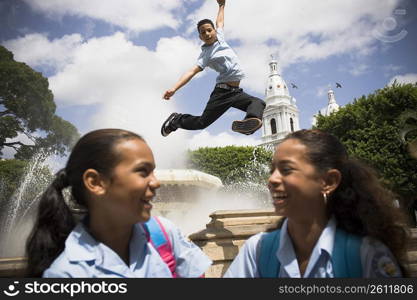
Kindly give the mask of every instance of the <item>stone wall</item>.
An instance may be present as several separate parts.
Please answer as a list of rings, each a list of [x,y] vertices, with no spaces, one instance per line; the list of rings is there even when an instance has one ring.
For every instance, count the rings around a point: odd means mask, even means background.
[[[269,210],[247,210],[225,211],[217,211],[210,215],[211,220],[204,230],[200,231],[189,236],[190,239],[195,243],[213,260],[213,264],[206,273],[206,277],[211,278],[222,277],[232,261],[237,254],[240,248],[249,237],[255,234],[266,230],[275,227],[280,218],[274,214],[274,209]]]

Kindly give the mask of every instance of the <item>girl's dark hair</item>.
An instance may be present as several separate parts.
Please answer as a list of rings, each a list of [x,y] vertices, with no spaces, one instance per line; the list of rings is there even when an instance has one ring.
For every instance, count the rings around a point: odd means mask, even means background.
[[[335,136],[320,130],[301,130],[288,134],[283,140],[296,139],[307,147],[307,158],[319,172],[325,172],[330,169],[338,169],[342,175],[341,182],[337,188],[328,198],[328,215],[335,215],[339,227],[348,232],[362,236],[370,236],[383,242],[392,252],[399,261],[403,259],[405,254],[407,237],[405,213],[396,206],[394,195],[382,186],[375,171],[358,160],[349,157],[345,147]]]
[[[28,239],[26,246],[26,252],[28,256],[28,260],[27,275],[31,277],[40,277],[45,269],[48,268],[53,261],[65,248],[65,240],[75,226],[75,221],[69,207],[64,200],[63,193],[63,189],[70,186],[72,197],[78,205],[87,208],[86,194],[83,179],[84,172],[88,169],[94,169],[105,176],[111,178],[113,168],[120,162],[121,156],[115,150],[115,146],[122,141],[132,139],[144,140],[141,136],[129,131],[118,129],[103,129],[93,131],[85,135],[76,143],[69,157],[66,167],[57,173],[54,180],[48,187],[41,197],[39,204],[37,216],[34,227]]]
[[[211,24],[211,26],[215,29],[214,23],[209,19],[202,19],[204,20],[200,20],[197,24],[197,30],[200,34],[199,28],[201,28],[199,27],[205,24]]]

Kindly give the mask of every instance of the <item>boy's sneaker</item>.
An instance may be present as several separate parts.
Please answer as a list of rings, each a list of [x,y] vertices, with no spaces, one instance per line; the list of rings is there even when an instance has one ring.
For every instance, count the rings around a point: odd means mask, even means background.
[[[232,130],[243,134],[250,135],[252,134],[262,126],[262,122],[260,119],[256,118],[248,118],[241,121],[234,121],[232,124]]]
[[[177,130],[178,127],[173,124],[174,119],[181,115],[177,113],[172,113],[165,121],[162,126],[161,128],[161,132],[162,136],[166,137],[167,136],[172,132],[176,130]]]

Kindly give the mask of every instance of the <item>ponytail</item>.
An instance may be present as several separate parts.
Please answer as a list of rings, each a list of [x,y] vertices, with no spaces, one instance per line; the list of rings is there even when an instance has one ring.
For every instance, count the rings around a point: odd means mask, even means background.
[[[26,247],[28,258],[27,276],[32,277],[41,277],[44,270],[49,267],[55,258],[64,250],[66,238],[75,226],[74,220],[70,210],[63,197],[63,189],[70,185],[64,168],[57,173],[55,178],[43,194],[40,199],[37,216],[34,227],[30,235]]]

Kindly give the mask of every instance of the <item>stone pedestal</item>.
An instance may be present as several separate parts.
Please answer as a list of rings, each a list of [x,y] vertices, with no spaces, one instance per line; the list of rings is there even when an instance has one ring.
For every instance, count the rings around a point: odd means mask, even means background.
[[[222,211],[216,211],[210,215],[211,219],[210,223],[206,225],[206,229],[190,235],[189,238],[196,244],[213,260],[213,264],[206,273],[206,278],[217,277],[222,277],[225,272],[243,244],[249,237],[255,234],[266,230],[275,227],[281,217],[276,216],[273,209],[268,210],[244,210]]]

